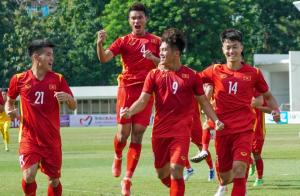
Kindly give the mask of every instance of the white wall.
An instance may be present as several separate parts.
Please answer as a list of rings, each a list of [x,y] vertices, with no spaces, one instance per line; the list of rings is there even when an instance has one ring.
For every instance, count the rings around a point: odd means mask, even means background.
[[[289,54],[290,63],[289,61],[289,67],[290,73],[289,71],[290,83],[290,87],[291,85],[290,92],[290,103],[291,111],[300,111],[300,51],[290,51]]]

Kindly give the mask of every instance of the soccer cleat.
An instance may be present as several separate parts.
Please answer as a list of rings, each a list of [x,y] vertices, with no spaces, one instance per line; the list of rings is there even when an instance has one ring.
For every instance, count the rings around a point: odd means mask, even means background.
[[[5,144],[5,151],[7,151],[8,153],[9,149],[8,146],[9,145]]]
[[[184,175],[184,181],[188,181],[188,180],[191,176],[192,174],[193,176],[194,172],[193,168],[188,168],[190,169],[187,169]]]
[[[252,176],[254,175],[255,171],[255,164],[251,164],[249,170],[249,175]]]
[[[208,181],[210,182],[214,180],[215,178],[215,173],[214,169],[209,169]]]
[[[225,196],[226,192],[228,191],[227,186],[219,186],[219,187],[217,191],[214,195],[215,196]]]
[[[258,187],[262,186],[264,182],[263,179],[256,179],[253,185],[253,187]]]
[[[122,158],[119,158],[115,157],[113,162],[112,169],[112,173],[114,177],[119,177],[121,174]]]
[[[198,163],[207,158],[208,154],[207,151],[202,151],[200,152],[196,155],[190,159],[191,162]]]
[[[132,184],[130,180],[131,179],[123,179],[121,182],[121,192],[123,196],[130,196],[130,189]]]

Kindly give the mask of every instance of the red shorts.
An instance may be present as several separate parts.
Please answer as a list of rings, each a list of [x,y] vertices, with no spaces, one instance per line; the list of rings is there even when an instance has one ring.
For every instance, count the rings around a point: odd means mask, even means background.
[[[252,148],[252,153],[261,154],[264,143],[264,139],[259,139],[255,138],[253,139]]]
[[[249,131],[232,134],[221,136],[216,137],[215,141],[216,155],[216,159],[218,163],[220,172],[226,172],[232,169],[233,160],[234,161],[242,161],[247,163],[248,165],[251,158],[251,151],[253,136],[254,134],[252,130],[249,130]]]
[[[22,170],[28,169],[31,166],[37,163],[39,163],[39,167],[41,168],[41,171],[51,178],[58,178],[61,176],[62,158],[62,152],[61,147],[51,148],[44,148],[33,144],[27,143],[20,143],[19,154],[19,159]]]
[[[118,87],[117,100],[116,106],[117,118],[117,123],[120,124],[125,124],[129,123],[136,124],[140,124],[144,126],[148,126],[149,124],[152,111],[153,102],[153,98],[152,96],[148,104],[143,111],[134,115],[130,118],[128,119],[120,118],[120,112],[121,108],[130,107],[139,97],[142,91],[143,85],[144,84],[137,84],[139,85],[135,85],[124,87]]]
[[[196,119],[198,120],[194,120],[193,123],[191,133],[191,143],[192,141],[195,145],[200,146],[202,145],[202,130],[203,132],[200,119]]]
[[[189,137],[171,137],[167,138],[152,138],[152,148],[154,156],[154,165],[156,169],[164,167],[167,163],[171,163],[180,165],[184,166],[186,165],[186,161],[188,158],[190,139]]]

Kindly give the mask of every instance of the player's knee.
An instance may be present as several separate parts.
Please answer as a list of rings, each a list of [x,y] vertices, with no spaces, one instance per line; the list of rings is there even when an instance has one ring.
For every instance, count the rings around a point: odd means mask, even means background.
[[[261,159],[261,155],[258,153],[253,153],[253,156],[255,160],[257,160]]]
[[[233,165],[233,174],[234,178],[241,178],[245,177],[246,171],[246,163],[244,163],[240,161],[236,162],[234,162]]]
[[[53,187],[57,187],[60,181],[59,182],[59,178],[50,178],[49,181],[49,185]]]
[[[141,143],[143,138],[144,131],[134,131],[130,134],[132,134],[131,137],[131,141],[135,143]]]
[[[183,166],[175,164],[171,164],[170,169],[171,176],[175,179],[179,179],[183,177]]]
[[[31,183],[35,181],[35,175],[32,174],[28,172],[23,174],[23,178],[26,183]]]

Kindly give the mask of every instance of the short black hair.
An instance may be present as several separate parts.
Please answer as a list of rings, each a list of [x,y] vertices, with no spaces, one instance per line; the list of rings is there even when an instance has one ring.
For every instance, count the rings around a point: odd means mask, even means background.
[[[171,48],[176,48],[180,51],[181,55],[184,49],[185,49],[186,43],[185,37],[183,33],[179,30],[175,28],[169,28],[163,32],[161,40],[162,42],[166,42]]]
[[[136,3],[133,3],[130,7],[128,11],[128,15],[129,15],[131,11],[140,11],[144,12],[145,16],[148,16],[148,11],[145,5],[139,2],[134,2]]]
[[[8,92],[8,88],[2,88],[1,91],[4,92]]]
[[[236,41],[240,41],[238,42],[243,43],[243,36],[242,32],[236,29],[234,29],[230,28],[232,29],[227,29],[220,34],[220,39],[222,43],[227,39],[227,40]]]
[[[28,48],[28,52],[30,57],[32,56],[34,52],[41,52],[42,49],[46,47],[54,48],[55,46],[52,42],[46,39],[36,39],[29,43]]]

